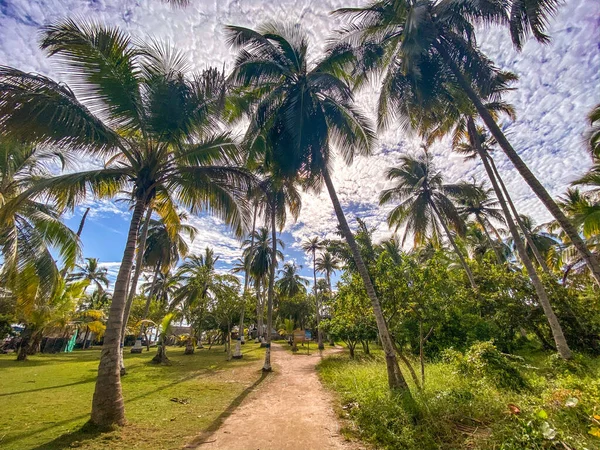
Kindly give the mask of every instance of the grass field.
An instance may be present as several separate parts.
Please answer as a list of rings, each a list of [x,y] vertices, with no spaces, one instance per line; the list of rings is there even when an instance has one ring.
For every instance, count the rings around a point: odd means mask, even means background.
[[[489,379],[463,376],[452,364],[440,361],[427,364],[425,389],[421,392],[416,388],[405,368],[404,372],[411,386],[413,401],[399,395],[392,395],[387,387],[385,364],[381,351],[375,349],[373,357],[367,357],[358,352],[356,360],[350,360],[347,353],[328,357],[318,367],[321,379],[337,395],[339,415],[345,419],[344,434],[375,444],[376,448],[425,450],[430,449],[497,449],[501,450],[544,449],[600,449],[600,358],[579,358],[581,371],[566,370],[545,352],[526,353],[519,369],[527,383],[527,387],[519,390],[499,386]],[[416,361],[415,370],[420,370]]]
[[[217,428],[227,414],[235,408],[251,390],[264,380],[260,370],[264,353],[257,345],[250,343],[243,346],[244,359],[227,361],[222,346],[199,350],[193,355],[183,355],[183,348],[169,347],[168,355],[172,362],[172,366],[157,366],[150,363],[155,350],[135,355],[126,352],[126,366],[129,372],[122,380],[128,426],[113,432],[100,434],[83,427],[89,416],[100,352],[96,349],[63,354],[32,356],[28,362],[15,362],[15,355],[0,355],[0,448],[8,450],[81,448],[86,449],[163,449],[180,448],[201,432]]]

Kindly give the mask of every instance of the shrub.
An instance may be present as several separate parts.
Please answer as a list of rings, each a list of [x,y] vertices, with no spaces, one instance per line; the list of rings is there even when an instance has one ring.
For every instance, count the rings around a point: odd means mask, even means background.
[[[520,391],[529,388],[529,384],[518,369],[517,365],[499,351],[491,341],[474,343],[464,354],[451,349],[444,352],[443,357],[444,361],[453,364],[460,373],[475,379],[480,379],[488,381],[498,388],[509,389],[516,391]]]

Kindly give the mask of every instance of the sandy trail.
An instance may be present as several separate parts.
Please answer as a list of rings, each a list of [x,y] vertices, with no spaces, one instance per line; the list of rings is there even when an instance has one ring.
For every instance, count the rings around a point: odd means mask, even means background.
[[[335,450],[339,449],[354,450],[361,448],[354,443],[347,442],[339,433],[340,426],[333,409],[331,396],[322,386],[318,379],[315,368],[321,357],[316,349],[309,356],[305,354],[293,355],[277,344],[272,345],[272,361],[276,372],[267,376],[265,380],[256,383],[252,391],[230,415],[226,415],[220,427],[214,431],[204,433],[185,448],[189,449],[210,450]]]

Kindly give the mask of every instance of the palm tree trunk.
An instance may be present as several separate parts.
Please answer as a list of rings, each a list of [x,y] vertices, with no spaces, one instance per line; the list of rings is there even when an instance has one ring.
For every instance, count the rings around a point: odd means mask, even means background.
[[[145,217],[142,231],[139,242],[137,246],[137,250],[135,268],[133,276],[130,281],[130,285],[128,289],[128,297],[123,316],[123,323],[121,332],[122,340],[121,346],[120,365],[121,376],[126,375],[126,368],[124,364],[123,351],[125,336],[125,332],[129,317],[131,308],[137,289],[137,285],[141,271],[146,240],[147,238],[149,225],[152,213],[152,208],[149,207]]]
[[[563,359],[570,359],[572,355],[565,338],[560,324],[553,310],[544,287],[527,253],[524,245],[519,235],[515,222],[513,221],[503,195],[485,152],[481,145],[478,137],[473,119],[469,118],[467,126],[470,137],[482,161],[502,209],[515,244],[520,257],[534,286],[537,295],[545,315],[549,323],[558,352]]]
[[[151,301],[155,294],[156,286],[162,263],[163,262],[159,259],[156,264],[154,274],[153,282],[152,282],[148,297],[147,296],[144,310],[144,314],[142,318],[144,321],[148,318]],[[140,332],[138,337],[140,340],[144,332],[145,326],[144,322],[140,327]],[[149,341],[147,341],[148,352],[149,350]]]
[[[318,349],[323,351],[324,347],[320,325],[320,306],[318,296],[318,292],[316,278],[316,249],[313,248],[313,272],[314,290],[316,309],[317,338],[318,344]]]
[[[263,367],[263,372],[269,372],[272,370],[271,361],[271,334],[273,309],[274,289],[275,269],[277,258],[277,241],[276,218],[276,209],[275,200],[272,200],[271,211],[271,222],[272,244],[272,251],[268,290],[267,311],[267,325],[266,344],[265,361]]]
[[[504,195],[506,201],[517,223],[521,229],[524,236],[536,259],[544,271],[547,275],[551,275],[550,269],[549,269],[545,260],[540,253],[529,232],[523,223],[503,180],[499,173],[496,165],[492,157],[488,154],[487,156],[494,174]]]
[[[436,215],[446,234],[466,273],[472,288],[476,291],[477,287],[474,277],[463,255],[452,236],[451,232],[448,227],[435,204],[432,200],[430,204]]]
[[[482,102],[477,94],[441,43],[434,43],[435,47],[443,58],[457,79],[458,83],[475,107],[478,113],[497,142],[526,182],[557,221],[579,252],[591,271],[596,283],[600,285],[600,263],[598,259],[588,248],[574,226],[565,215],[543,186],[526,165],[508,141],[506,137]]]
[[[482,228],[487,238],[488,242],[492,248],[495,254],[497,261],[499,265],[502,265],[503,263],[501,255],[499,251],[495,245],[483,221],[480,217],[476,217],[478,222]]]
[[[140,222],[144,213],[145,205],[143,199],[137,199],[132,216],[126,245],[122,261],[115,284],[114,291],[106,327],[96,383],[93,398],[91,416],[91,422],[100,427],[108,427],[112,425],[125,425],[125,419],[124,404],[121,386],[119,361],[120,357],[121,333],[127,296],[127,288],[134,257]]]
[[[409,393],[408,385],[399,367],[393,343],[378,299],[367,269],[346,219],[327,168],[324,168],[322,173],[326,185],[341,229],[346,241],[350,248],[358,271],[363,281],[367,295],[370,299],[375,317],[380,338],[385,355],[388,379],[388,384],[391,389],[396,389],[405,391]]]
[[[90,331],[89,326],[86,326],[86,334],[85,332],[82,348],[82,350],[85,350],[87,345],[87,342]]]
[[[244,289],[243,291],[244,301],[241,308],[239,328],[238,338],[236,342],[236,347],[232,358],[238,359],[242,359],[243,355],[241,351],[241,345],[244,341],[244,327],[245,305],[245,300],[248,288],[249,278],[248,267],[245,267],[244,274]],[[254,244],[254,237],[258,206],[256,204],[254,210],[252,229],[251,234],[251,240],[250,249],[252,249]]]
[[[76,234],[78,238],[81,237],[81,236],[86,219],[88,214],[90,210],[90,207],[87,207],[85,211],[81,218],[79,226]]]
[[[256,283],[256,293],[257,307],[256,311],[257,315],[257,332],[256,337],[257,341],[255,342],[260,342],[263,331],[263,308],[261,296],[261,282],[260,277]]]

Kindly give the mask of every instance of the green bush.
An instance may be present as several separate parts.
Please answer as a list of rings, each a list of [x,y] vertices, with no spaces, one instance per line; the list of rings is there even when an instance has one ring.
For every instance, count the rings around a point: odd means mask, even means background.
[[[489,382],[495,387],[517,391],[521,391],[530,387],[528,382],[523,376],[514,362],[500,352],[491,341],[474,343],[464,354],[450,348],[443,353],[443,360],[454,365],[460,374],[467,376],[473,379],[478,379]],[[517,358],[510,358],[514,360]]]

